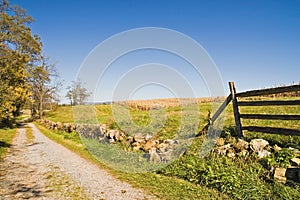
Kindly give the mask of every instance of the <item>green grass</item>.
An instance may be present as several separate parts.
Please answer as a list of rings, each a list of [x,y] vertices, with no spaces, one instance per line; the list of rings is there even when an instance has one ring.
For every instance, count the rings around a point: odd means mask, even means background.
[[[48,111],[44,113],[47,118],[52,121],[66,123],[70,123],[74,121],[73,118],[72,106],[60,106],[56,108],[54,109],[56,110]]]
[[[100,167],[108,171],[116,177],[131,184],[132,186],[144,189],[148,194],[152,194],[156,196],[160,199],[164,199],[169,200],[178,199],[231,199],[226,195],[221,193],[216,190],[195,184],[191,183],[188,181],[177,178],[169,177],[154,173],[127,173],[111,169],[104,165],[92,155],[90,153],[81,142],[77,135],[74,135],[69,137],[65,137],[66,133],[60,132],[50,131],[41,125],[37,123],[35,123],[38,128],[48,137],[53,140],[63,145],[87,160],[96,164]]]
[[[205,199],[211,195],[213,199],[221,196],[224,198],[245,199],[300,199],[300,188],[299,184],[289,182],[285,185],[277,182],[273,179],[270,170],[271,166],[286,166],[289,162],[290,155],[289,151],[285,151],[279,154],[274,153],[268,158],[263,160],[259,160],[254,156],[246,157],[229,158],[210,154],[204,158],[199,158],[200,147],[203,141],[204,137],[200,137],[194,141],[185,155],[171,164],[154,173],[138,174],[130,174],[112,171],[113,174],[132,183],[136,186],[141,187],[163,199]],[[112,112],[111,105],[96,105],[96,110],[97,118],[100,123],[106,123],[112,128],[119,128],[128,134],[139,132],[148,133],[155,132],[154,137],[159,140],[170,139],[178,136],[178,131],[181,131],[179,136],[186,137],[192,136],[202,129],[207,122],[207,116],[211,108],[211,104],[203,103],[199,105],[200,113],[196,112],[197,108],[192,106],[184,108],[184,113],[180,107],[165,108],[164,122],[162,118],[151,118],[151,112],[129,109],[130,117],[124,117],[126,113],[118,119],[118,125],[115,121]],[[262,138],[268,140],[271,145],[277,144],[278,146],[286,148],[291,147],[300,149],[300,137],[296,136],[286,136],[274,134],[268,134],[245,131],[243,140],[249,141],[254,138]],[[300,114],[300,106],[275,106],[254,107],[246,106],[240,108],[240,112],[244,114],[253,114],[257,113],[262,114]],[[300,123],[296,121],[260,120],[252,120],[244,119],[241,124],[245,126],[251,125],[260,126],[282,127],[287,128],[300,129]],[[228,141],[236,141],[236,137],[232,105],[233,104],[229,104],[224,115],[224,125],[221,137],[223,137]],[[101,149],[97,144],[88,143],[90,148]],[[154,127],[150,126],[153,121],[157,123],[158,132]],[[158,179],[164,181],[157,183],[154,181],[147,182],[146,180]],[[117,151],[112,148],[111,152],[107,152],[107,157]],[[117,158],[113,158],[112,162],[118,162],[123,163]],[[195,124],[200,118],[200,124]],[[183,121],[184,127],[179,125]],[[186,186],[177,188],[181,184]],[[163,121],[163,126],[159,123]]]
[[[26,127],[26,134],[27,140],[30,144],[31,143],[34,141],[34,137],[32,128],[30,127]]]
[[[275,134],[269,134],[254,132],[244,131],[245,136],[247,140],[254,138],[260,138],[268,140],[272,145],[277,144],[282,147],[291,147],[300,149],[300,136],[287,136]],[[243,114],[288,114],[300,114],[300,106],[299,105],[295,106],[246,106],[240,107],[240,113]],[[251,125],[267,127],[289,128],[293,129],[300,130],[300,125],[299,121],[295,120],[268,120],[246,119],[242,119],[242,125],[245,126],[251,126]],[[281,100],[287,100],[300,99],[294,97],[286,98],[288,97],[282,97]],[[272,98],[261,98],[267,100],[272,100]]]
[[[189,182],[215,189],[235,199],[300,199],[300,185],[296,183],[291,183],[291,185],[285,185],[274,181],[268,166],[266,166],[268,160],[258,160],[256,156],[229,158],[225,156],[220,156],[212,153],[208,154],[205,158],[201,158],[198,156],[199,148],[202,139],[200,137],[190,147],[185,156],[182,157],[166,167],[158,171],[158,173],[167,176],[174,177],[189,181]],[[276,158],[271,158],[273,162],[278,158],[284,158],[283,154],[290,155],[287,153],[283,152],[282,155],[275,155]],[[282,160],[279,164],[283,163],[287,160]]]
[[[120,179],[128,182],[134,186],[145,189],[149,194],[153,194],[162,199],[231,199],[296,199],[300,198],[300,186],[293,183],[291,186],[278,183],[272,179],[270,172],[265,166],[264,162],[260,161],[254,156],[246,158],[244,157],[239,157],[232,159],[222,156],[210,154],[204,158],[199,158],[199,147],[202,143],[203,137],[198,138],[189,148],[186,155],[175,161],[171,164],[155,172],[149,173],[126,173],[114,170],[109,168],[90,154],[90,153],[81,142],[77,135],[72,135],[66,137],[67,133],[50,131],[37,123],[38,127],[45,135],[70,149],[90,161],[95,163],[100,167],[105,169],[111,173],[116,177]],[[106,152],[108,156],[114,154],[113,150]]]
[[[117,145],[112,145],[105,143],[100,143],[95,140],[82,138],[83,143],[90,152],[98,158],[101,163],[109,167],[117,170],[130,173],[140,173],[150,171],[152,171],[165,165],[159,164],[147,162],[148,161],[142,157],[144,153],[140,152],[126,151],[121,147]]]
[[[183,108],[177,107],[168,108],[163,110],[145,111],[135,110],[129,109],[130,116],[122,106],[115,105],[114,109],[122,111],[116,115],[113,114],[113,110],[111,105],[96,105],[95,107],[91,106],[77,106],[73,110],[71,106],[61,106],[57,108],[54,111],[45,113],[45,117],[51,121],[60,122],[74,122],[74,121],[82,123],[94,123],[107,124],[112,129],[120,129],[130,135],[138,133],[148,133],[161,140],[174,138],[180,133],[182,137],[194,136],[206,123],[205,119],[211,107],[210,103],[202,103],[198,109],[197,105],[187,106]],[[77,113],[74,120],[73,118],[73,112]],[[182,121],[185,126],[179,126]]]
[[[114,129],[118,128],[130,135],[137,133],[149,133],[156,138],[161,140],[174,138],[179,133],[186,136],[192,136],[203,128],[207,122],[207,117],[208,113],[212,108],[210,103],[201,103],[199,106],[199,112],[197,112],[197,108],[193,105],[182,109],[179,107],[166,108],[164,114],[158,115],[151,118],[151,112],[129,109],[130,117],[125,112],[119,116],[117,122],[115,121],[111,105],[97,105],[93,108],[89,107],[87,111],[89,114],[91,109],[95,111],[96,123],[105,124],[109,125],[110,128]],[[254,113],[267,114],[300,114],[300,106],[261,106],[255,107],[245,106],[240,108],[240,113],[247,114]],[[253,138],[261,138],[269,140],[273,144],[278,144],[284,147],[290,146],[296,148],[300,148],[300,137],[285,136],[244,131],[246,139],[249,140]],[[283,127],[287,128],[300,129],[300,122],[291,120],[290,121],[268,120],[256,120],[242,119],[242,126],[254,125],[259,126]],[[46,118],[53,121],[68,122],[73,122],[72,106],[60,106],[54,111],[46,113]],[[225,111],[224,125],[225,129],[231,129],[235,127],[232,104],[229,104]],[[88,121],[90,116],[79,110],[79,117]],[[182,121],[186,125],[183,127],[179,126]],[[199,124],[195,123],[200,120]],[[199,126],[196,130],[195,126]],[[296,99],[294,96],[292,99]]]
[[[57,131],[49,131],[48,129],[37,123],[34,124],[49,138],[55,141],[56,141],[82,156],[89,159],[93,158],[93,156],[86,153],[88,153],[88,152],[84,146],[82,145],[80,137],[76,133],[70,134],[65,132]]]
[[[3,128],[5,129],[0,129],[0,160],[4,158],[6,154],[8,149],[11,145],[12,140],[16,133],[16,129]]]

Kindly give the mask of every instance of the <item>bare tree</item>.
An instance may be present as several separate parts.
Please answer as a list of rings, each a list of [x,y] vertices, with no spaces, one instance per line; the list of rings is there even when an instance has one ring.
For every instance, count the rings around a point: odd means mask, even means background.
[[[73,81],[71,86],[67,87],[68,91],[66,95],[66,99],[67,97],[70,101],[70,104],[73,105],[81,105],[85,103],[85,102],[91,94],[84,86],[83,88],[83,83],[79,80],[77,81]]]
[[[48,59],[42,58],[41,57],[40,65],[34,67],[29,70],[30,76],[31,91],[32,111],[32,115],[37,114],[39,118],[42,118],[44,109],[46,103],[51,103],[56,100],[55,99],[58,90],[61,86],[61,82],[59,81],[58,80],[58,74],[56,70],[55,66],[47,63]]]

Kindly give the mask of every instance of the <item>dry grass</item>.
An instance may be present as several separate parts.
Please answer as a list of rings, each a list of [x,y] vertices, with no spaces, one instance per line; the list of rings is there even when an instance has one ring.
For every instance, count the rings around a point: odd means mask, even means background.
[[[35,137],[34,137],[32,128],[30,127],[26,127],[26,134],[27,142],[32,143],[33,142]]]
[[[136,110],[147,111],[151,109],[160,108],[171,108],[180,106],[184,106],[196,104],[205,103],[209,103],[213,101],[217,101],[218,102],[222,101],[226,98],[224,97],[218,97],[214,98],[175,98],[161,99],[141,100],[133,100],[123,101],[117,102],[118,104],[125,105],[132,109]]]

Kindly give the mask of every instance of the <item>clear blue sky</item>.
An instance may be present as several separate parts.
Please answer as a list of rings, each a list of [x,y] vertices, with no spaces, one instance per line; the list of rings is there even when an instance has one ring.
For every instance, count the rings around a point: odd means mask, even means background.
[[[162,27],[172,29],[183,33],[194,39],[205,48],[218,67],[226,88],[228,81],[235,81],[239,91],[291,83],[300,81],[300,0],[221,0],[217,1],[211,0],[178,1],[174,0],[75,0],[11,0],[12,4],[17,4],[26,9],[31,16],[36,20],[31,26],[33,32],[40,35],[44,46],[45,53],[50,56],[53,62],[57,61],[57,68],[66,85],[61,92],[64,97],[65,88],[75,78],[76,73],[84,59],[92,49],[102,41],[115,34],[132,28],[149,27]]]

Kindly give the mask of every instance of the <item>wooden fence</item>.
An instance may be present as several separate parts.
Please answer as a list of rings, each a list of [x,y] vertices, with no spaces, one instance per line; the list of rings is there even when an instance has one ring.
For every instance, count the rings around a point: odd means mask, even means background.
[[[241,119],[257,119],[280,120],[299,120],[300,124],[300,115],[281,115],[259,114],[241,114],[238,107],[245,106],[275,106],[300,105],[300,100],[255,100],[241,101],[237,98],[245,97],[262,96],[271,95],[289,92],[300,92],[300,84],[296,85],[281,87],[249,91],[245,92],[237,93],[236,91],[234,82],[229,82],[230,94],[224,102],[212,117],[211,122],[213,123],[223,111],[232,100],[234,116],[236,127],[236,131],[239,137],[243,136],[243,130],[244,130],[274,134],[289,135],[295,135],[300,136],[300,130],[284,128],[265,127],[257,126],[242,126]]]

